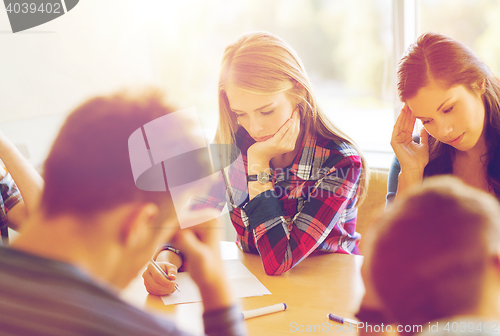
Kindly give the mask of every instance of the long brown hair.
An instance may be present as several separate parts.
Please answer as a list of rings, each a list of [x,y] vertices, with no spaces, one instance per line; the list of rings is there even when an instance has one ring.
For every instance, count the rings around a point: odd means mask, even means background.
[[[437,80],[449,87],[462,85],[471,92],[476,94],[483,82],[485,91],[482,97],[485,108],[485,127],[484,131],[487,149],[485,164],[487,168],[488,182],[493,189],[497,198],[500,198],[500,81],[480,58],[470,49],[461,43],[444,35],[432,33],[427,33],[420,36],[415,43],[410,46],[398,65],[398,92],[400,99],[404,102],[416,95],[419,89],[429,84],[431,79]],[[455,150],[452,146],[443,143],[430,136],[429,141],[429,162],[424,171],[424,176],[428,176],[440,174],[451,174]]]
[[[219,120],[215,142],[221,144],[236,144],[235,135],[238,128],[235,114],[231,112],[225,89],[228,83],[248,92],[259,94],[273,94],[284,92],[291,98],[299,101],[299,109],[304,129],[311,134],[315,132],[328,139],[344,141],[356,149],[362,160],[362,168],[359,185],[358,206],[366,195],[368,185],[369,169],[363,156],[357,145],[325,116],[318,106],[304,67],[300,59],[293,49],[284,41],[278,37],[266,32],[253,32],[241,36],[237,41],[226,48],[222,59],[218,90],[219,94]]]

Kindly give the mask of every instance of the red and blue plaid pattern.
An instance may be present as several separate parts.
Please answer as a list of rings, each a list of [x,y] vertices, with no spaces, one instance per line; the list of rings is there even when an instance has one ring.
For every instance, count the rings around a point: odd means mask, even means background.
[[[2,243],[2,237],[6,238],[8,235],[7,227],[8,223],[7,214],[14,206],[22,200],[22,198],[20,193],[10,174],[5,170],[2,163],[0,163],[0,226],[0,246]]]
[[[319,135],[305,135],[299,154],[291,165],[282,170],[273,170],[274,189],[261,193],[248,202],[246,176],[247,150],[255,142],[244,129],[240,128],[237,135],[237,145],[241,152],[241,163],[233,166],[228,175],[229,193],[225,189],[225,185],[214,188],[209,196],[197,201],[196,208],[212,207],[222,209],[227,200],[230,205],[230,216],[237,233],[237,243],[244,252],[256,253],[260,254],[266,274],[281,274],[292,268],[314,251],[333,252],[352,254],[359,254],[358,244],[360,239],[360,234],[355,232],[357,210],[355,206],[357,200],[359,180],[362,167],[361,158],[353,147],[344,142],[327,139]]]

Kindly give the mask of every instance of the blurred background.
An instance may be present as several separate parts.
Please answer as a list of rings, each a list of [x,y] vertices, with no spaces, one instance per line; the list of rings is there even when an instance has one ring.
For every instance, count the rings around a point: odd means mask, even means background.
[[[401,105],[397,98],[394,80],[397,61],[408,44],[423,32],[432,31],[446,34],[463,42],[470,47],[498,74],[500,70],[500,1],[492,0],[186,0],[82,0],[75,8],[60,18],[24,32],[12,34],[6,12],[0,9],[0,128],[39,169],[61,124],[68,113],[87,98],[131,86],[154,85],[165,89],[171,101],[180,108],[194,106],[198,111],[207,139],[213,138],[217,121],[217,85],[220,60],[225,47],[243,33],[255,30],[265,30],[280,36],[295,49],[306,66],[321,107],[333,121],[360,145],[372,167],[389,167],[392,151],[389,144],[393,123]]]

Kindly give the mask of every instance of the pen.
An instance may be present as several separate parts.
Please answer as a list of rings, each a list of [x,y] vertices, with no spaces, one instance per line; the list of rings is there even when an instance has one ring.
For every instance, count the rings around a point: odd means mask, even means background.
[[[150,260],[152,264],[155,268],[158,271],[162,274],[169,280],[168,276],[158,264],[151,258]],[[179,287],[177,283],[175,283],[175,289],[179,291],[180,293],[180,291]]]
[[[243,312],[244,319],[247,319],[260,316],[277,312],[286,310],[288,306],[284,303],[280,303],[278,304],[273,305],[266,307],[264,307],[246,311]]]
[[[329,319],[342,324],[347,324],[345,323],[356,325],[360,324],[363,322],[359,322],[352,319],[346,318],[333,314],[329,314],[327,315]]]

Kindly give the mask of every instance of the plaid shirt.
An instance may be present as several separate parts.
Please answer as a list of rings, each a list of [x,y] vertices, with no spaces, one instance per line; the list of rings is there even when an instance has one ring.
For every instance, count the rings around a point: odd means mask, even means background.
[[[358,244],[361,236],[355,232],[357,210],[355,206],[362,164],[360,156],[353,147],[344,142],[327,139],[317,135],[305,135],[299,153],[292,164],[281,170],[273,170],[273,189],[265,191],[248,201],[246,174],[247,168],[246,150],[256,141],[241,127],[236,136],[237,146],[241,151],[242,164],[229,171],[229,198],[224,187],[213,188],[209,196],[196,202],[195,209],[210,207],[222,209],[227,200],[230,206],[230,216],[237,233],[237,243],[244,252],[257,253],[261,256],[266,274],[281,274],[292,268],[314,251],[359,254]]]
[[[7,214],[14,206],[22,200],[21,194],[20,193],[10,174],[4,169],[0,163],[0,191],[1,195],[0,200],[0,229],[1,233],[0,240],[0,245],[2,245],[2,237],[7,237],[7,227],[8,223]]]

